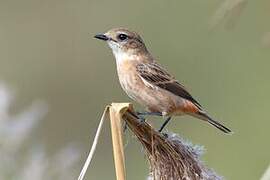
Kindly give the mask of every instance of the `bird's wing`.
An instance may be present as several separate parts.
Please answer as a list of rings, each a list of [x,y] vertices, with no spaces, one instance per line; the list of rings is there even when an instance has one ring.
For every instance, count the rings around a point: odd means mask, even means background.
[[[201,105],[197,102],[185,88],[183,85],[182,85],[172,76],[164,69],[158,64],[155,62],[151,63],[141,63],[136,66],[137,71],[142,79],[152,85],[157,86],[174,94],[175,95],[179,96],[188,100],[195,104],[199,109],[201,109]]]

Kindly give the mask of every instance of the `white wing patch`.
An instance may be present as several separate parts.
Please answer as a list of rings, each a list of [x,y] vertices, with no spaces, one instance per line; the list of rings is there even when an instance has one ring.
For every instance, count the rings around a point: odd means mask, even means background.
[[[139,76],[143,82],[146,86],[156,90],[158,89],[158,87],[150,83],[146,80],[140,76]]]

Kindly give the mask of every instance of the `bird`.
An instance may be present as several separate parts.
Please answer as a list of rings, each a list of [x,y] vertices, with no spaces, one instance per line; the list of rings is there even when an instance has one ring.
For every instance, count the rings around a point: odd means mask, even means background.
[[[130,98],[146,108],[148,111],[141,113],[137,113],[140,115],[159,115],[165,117],[166,119],[158,131],[161,132],[171,119],[174,116],[188,115],[204,121],[217,128],[227,134],[232,134],[231,130],[209,116],[202,106],[175,77],[170,74],[166,69],[161,66],[148,50],[143,40],[139,34],[133,31],[131,31],[125,28],[115,28],[103,33],[96,34],[94,37],[100,40],[106,41],[111,49],[116,60],[117,72],[120,84],[122,88]]]

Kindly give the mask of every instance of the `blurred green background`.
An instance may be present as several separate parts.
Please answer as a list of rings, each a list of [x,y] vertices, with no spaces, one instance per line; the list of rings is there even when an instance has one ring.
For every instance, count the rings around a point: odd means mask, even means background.
[[[207,150],[202,159],[205,163],[227,179],[234,180],[244,179],[248,180],[259,179],[270,162],[269,99],[270,83],[270,48],[267,44],[266,34],[270,31],[270,2],[266,0],[254,1],[247,1],[243,7],[236,7],[230,15],[224,15],[225,19],[221,19],[217,26],[210,28],[213,17],[222,5],[223,1],[219,0],[206,0],[202,1],[194,0],[178,1],[174,0],[132,1],[117,0],[113,1],[95,0],[59,1],[23,0],[0,0],[0,80],[13,88],[16,93],[16,100],[12,110],[14,113],[19,109],[27,105],[35,99],[41,99],[49,105],[49,112],[33,134],[27,146],[31,147],[35,141],[43,141],[49,153],[53,153],[69,142],[76,142],[82,149],[80,163],[75,170],[78,174],[88,152],[102,113],[105,106],[112,102],[126,102],[130,100],[121,89],[117,78],[114,58],[107,45],[93,38],[96,33],[103,32],[115,27],[127,27],[140,33],[149,49],[159,61],[163,65],[182,82],[201,103],[213,117],[219,119],[236,133],[232,136],[226,136],[215,129],[193,118],[185,117],[177,117],[169,124],[168,129],[180,134],[194,143],[203,145]],[[106,179],[115,179],[109,125],[107,121],[92,165],[87,173],[87,179],[95,180]],[[132,135],[127,134],[125,151],[128,180],[146,179],[148,168],[148,164],[140,146]],[[161,125],[162,120],[150,121],[157,127]]]

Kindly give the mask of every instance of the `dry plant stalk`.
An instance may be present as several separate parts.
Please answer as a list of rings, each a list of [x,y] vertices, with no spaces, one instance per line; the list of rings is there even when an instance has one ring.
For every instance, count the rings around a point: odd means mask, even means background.
[[[95,152],[97,145],[101,132],[105,118],[108,113],[110,106],[106,106],[102,116],[98,127],[97,130],[92,146],[85,162],[78,178],[78,180],[83,180],[85,176],[87,170],[91,162]]]
[[[142,122],[133,110],[131,103],[112,103],[112,105],[106,107],[101,119],[94,142],[78,180],[83,180],[87,169],[92,159],[100,133],[102,125],[106,115],[109,110],[110,116],[112,137],[115,166],[117,180],[125,180],[126,177],[124,159],[124,153],[122,133],[122,126],[123,120],[126,122],[129,128],[135,135],[142,145],[145,150],[150,166],[150,175],[148,180],[218,180],[223,179],[213,171],[204,166],[204,164],[199,160],[201,154],[195,146],[191,146],[191,144],[186,142],[178,136],[174,134],[167,134],[165,135],[160,133],[154,129],[146,122]]]
[[[122,130],[122,116],[126,111],[126,110],[130,108],[130,104],[128,103],[112,103],[111,105],[107,106],[106,107],[101,118],[91,149],[89,153],[78,178],[78,180],[84,180],[85,175],[88,168],[91,162],[96,149],[99,138],[103,124],[104,120],[108,114],[110,115],[111,127],[112,139],[113,145],[113,149],[115,165],[116,174],[117,180],[125,180],[125,176],[124,151],[123,145]]]
[[[125,180],[125,173],[124,154],[123,140],[122,129],[122,116],[124,112],[128,109],[129,105],[130,104],[124,103],[112,103],[112,104],[110,107],[110,116],[111,128],[112,138],[113,148],[115,167],[117,180]]]
[[[132,110],[133,109],[129,109],[123,114],[123,118],[126,122],[129,128],[135,135],[143,146],[144,148],[150,164],[150,175],[148,179],[159,180],[218,180],[222,178],[213,171],[204,166],[204,164],[200,160],[200,154],[195,146],[191,146],[191,144],[186,142],[178,136],[174,135],[165,135],[158,132],[154,129],[147,123],[140,120]]]

